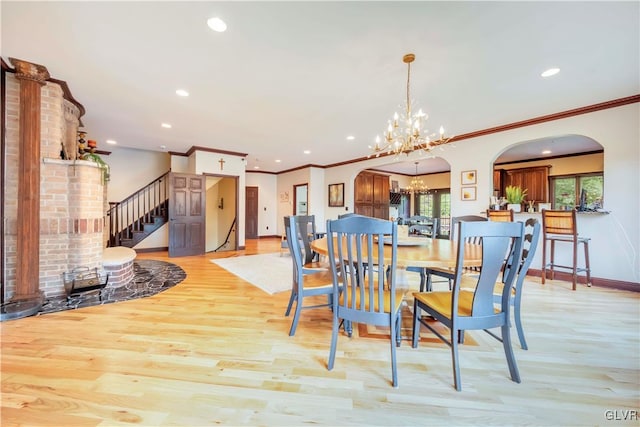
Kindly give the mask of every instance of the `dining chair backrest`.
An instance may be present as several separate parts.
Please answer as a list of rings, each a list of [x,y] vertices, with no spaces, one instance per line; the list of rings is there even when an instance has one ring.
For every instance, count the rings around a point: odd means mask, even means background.
[[[327,239],[329,258],[334,275],[334,289],[342,284],[344,294],[356,296],[353,298],[342,298],[342,304],[333,305],[338,317],[356,322],[370,323],[380,317],[388,316],[388,311],[385,315],[385,308],[395,306],[395,292],[397,257],[397,224],[391,221],[361,216],[350,217],[327,222]],[[384,263],[385,237],[388,237],[388,248],[391,252],[390,262]],[[336,260],[341,260],[340,265],[336,265]],[[334,290],[334,297],[339,294]]]
[[[296,234],[298,238],[303,255],[303,264],[308,264],[312,262],[315,256],[314,252],[311,248],[311,241],[314,240],[317,233],[315,219],[315,215],[296,215],[291,217],[296,223]],[[290,238],[287,235],[287,240]]]
[[[511,268],[516,267],[517,273],[516,279],[512,287],[511,300],[511,304],[513,307],[515,324],[521,347],[526,350],[528,347],[524,333],[521,312],[521,305],[523,290],[523,284],[529,268],[534,258],[541,232],[541,224],[536,218],[529,218],[524,224],[524,233],[522,254],[519,262],[513,263],[513,257],[507,261],[503,274],[503,282],[506,280]],[[501,298],[501,295],[494,295],[494,300]]]
[[[481,325],[483,321],[482,317],[487,316],[487,328],[492,321],[488,319],[495,315],[494,299],[493,295],[495,284],[503,270],[505,256],[508,252],[507,259],[521,259],[522,245],[524,234],[524,225],[520,222],[460,222],[457,244],[457,250],[456,269],[453,282],[453,307],[458,307],[458,297],[463,276],[464,262],[465,242],[471,240],[480,241],[482,246],[482,263],[479,273],[473,281],[477,280],[472,304],[471,315],[475,320],[464,320],[468,322],[475,322],[474,329]],[[511,291],[518,269],[509,269],[504,279],[504,288],[501,299],[503,312],[509,313]],[[452,315],[453,322],[458,316],[457,310],[453,310]]]
[[[291,255],[293,263],[293,273],[294,287],[296,287],[302,283],[303,269],[304,261],[303,252],[300,239],[298,236],[300,234],[298,230],[298,222],[295,216],[284,216],[285,233],[288,244],[289,251]]]
[[[522,253],[518,262],[514,264],[511,257],[506,263],[503,274],[503,283],[511,267],[515,265],[517,268],[517,278],[514,287],[518,288],[520,287],[533,260],[537,248],[541,230],[541,224],[536,218],[529,218],[524,224],[524,235],[522,247]]]
[[[451,217],[451,221],[450,232],[449,236],[451,241],[457,241],[457,235],[458,229],[460,222],[476,222],[487,221],[489,220],[485,217],[477,215],[468,215],[464,216]],[[476,240],[472,239],[471,242],[476,243],[480,243]]]
[[[487,209],[487,217],[489,221],[499,221],[514,222],[514,213],[512,209],[506,210],[491,210]]]
[[[349,213],[346,213],[338,215],[338,219],[341,219],[350,217],[355,216],[356,216],[360,215],[352,212]]]

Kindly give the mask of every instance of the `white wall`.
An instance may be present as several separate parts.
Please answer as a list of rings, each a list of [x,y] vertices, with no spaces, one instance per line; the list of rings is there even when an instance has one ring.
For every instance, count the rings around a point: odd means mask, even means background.
[[[278,235],[284,234],[284,216],[293,215],[294,185],[308,184],[308,194],[322,191],[318,185],[312,186],[310,182],[310,171],[309,167],[277,175],[277,192],[278,196],[277,217],[277,225]],[[317,214],[315,209],[308,214]]]
[[[328,207],[328,186],[325,182],[324,178],[325,174],[324,169],[315,167],[311,167],[309,171],[310,181],[308,195],[308,207],[310,215],[315,215],[316,227],[317,231],[325,231],[326,227],[325,222],[325,208]]]
[[[438,154],[450,163],[451,171],[452,215],[479,214],[487,208],[493,185],[493,163],[498,156],[511,146],[525,141],[569,134],[579,134],[594,139],[604,147],[604,206],[611,214],[598,216],[589,221],[598,221],[598,226],[592,226],[590,251],[593,276],[639,283],[640,277],[640,104],[635,104],[604,110],[456,142],[455,147],[449,146]],[[390,162],[381,158],[374,158],[357,163],[326,169],[325,180],[329,182],[345,182],[345,198],[349,206],[353,207],[353,185],[355,176],[363,169],[375,167]],[[477,170],[477,199],[473,201],[460,201],[461,172],[465,170]],[[325,217],[335,216],[335,208],[326,208]],[[540,269],[541,265],[533,263],[532,268]],[[406,160],[410,161],[418,158],[410,156]]]
[[[112,153],[107,156],[102,156],[106,163],[110,165],[111,177],[107,187],[107,200],[110,202],[119,202],[164,174],[170,170],[171,159],[168,153],[133,149],[120,147],[116,146],[108,146]]]
[[[589,230],[593,232],[590,249],[593,276],[640,284],[640,103],[595,112],[460,141],[448,146],[437,154],[451,164],[452,215],[476,214],[485,210],[489,202],[493,184],[493,163],[498,156],[510,147],[524,141],[570,134],[579,134],[594,139],[604,147],[604,207],[612,213],[590,219]],[[275,216],[268,212],[261,223],[260,234],[281,234],[283,230],[283,216],[292,214],[293,185],[308,183],[312,214],[326,218],[334,218],[347,211],[353,211],[354,179],[360,171],[389,163],[391,159],[373,158],[361,162],[324,169],[316,168],[307,168],[277,175],[272,205],[260,198],[260,206],[274,206]],[[477,201],[460,201],[460,177],[463,170],[477,170]],[[236,166],[232,166],[232,160],[224,164],[225,171],[242,175],[239,185],[242,203],[240,209],[241,245],[244,245],[244,164],[239,159]],[[345,182],[345,208],[331,208],[327,206],[327,185]],[[204,154],[210,154],[205,162],[210,169],[219,169],[218,159],[222,156],[211,153]],[[251,178],[258,181],[261,188],[273,190],[273,180],[263,176]],[[274,220],[277,228],[277,233],[266,233],[262,226],[272,226]],[[280,201],[280,195],[285,191],[289,193],[289,202]],[[420,160],[419,156],[412,154],[405,161]],[[136,168],[123,168],[125,175]],[[541,265],[534,263],[532,268],[539,269]]]

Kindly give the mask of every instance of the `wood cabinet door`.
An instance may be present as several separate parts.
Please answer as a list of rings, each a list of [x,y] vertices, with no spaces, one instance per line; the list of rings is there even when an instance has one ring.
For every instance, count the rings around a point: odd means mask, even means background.
[[[355,203],[371,203],[373,200],[373,175],[369,173],[362,173],[357,176],[355,183]]]
[[[370,204],[356,204],[354,210],[355,214],[363,215],[371,217],[373,216],[373,206]]]
[[[510,185],[519,186],[523,189],[527,189],[526,201],[542,202],[548,202],[549,195],[548,186],[548,178],[549,166],[542,166],[540,167],[516,169],[506,171],[505,186]]]

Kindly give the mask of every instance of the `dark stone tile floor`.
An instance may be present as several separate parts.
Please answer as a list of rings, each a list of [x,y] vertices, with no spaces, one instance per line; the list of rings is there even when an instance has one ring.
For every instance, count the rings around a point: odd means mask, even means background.
[[[134,264],[134,278],[127,284],[117,288],[112,288],[108,286],[101,290],[90,291],[68,297],[64,296],[54,297],[45,299],[41,308],[37,315],[103,304],[107,304],[154,295],[170,288],[183,281],[186,277],[186,273],[178,266],[169,262],[152,260],[136,260]]]

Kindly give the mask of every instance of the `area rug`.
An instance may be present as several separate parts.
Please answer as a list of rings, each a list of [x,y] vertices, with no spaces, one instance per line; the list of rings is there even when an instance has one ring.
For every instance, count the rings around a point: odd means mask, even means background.
[[[46,299],[37,315],[103,304],[112,303],[151,296],[166,290],[183,281],[186,277],[185,271],[175,264],[163,261],[153,260],[135,260],[133,264],[134,270],[134,277],[130,282],[117,288],[106,287],[102,290],[90,291],[68,297],[64,296],[52,297]]]
[[[288,255],[280,255],[280,253],[270,253],[266,254],[241,256],[234,256],[226,258],[212,259],[210,261],[267,293],[271,295],[291,290],[292,282],[292,272],[293,266],[291,257]]]

